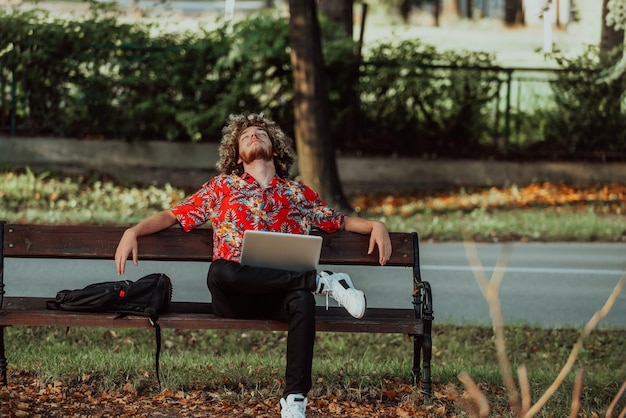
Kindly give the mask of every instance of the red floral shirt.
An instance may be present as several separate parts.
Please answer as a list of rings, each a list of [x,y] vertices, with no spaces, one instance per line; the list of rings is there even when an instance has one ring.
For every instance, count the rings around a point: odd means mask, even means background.
[[[236,175],[218,175],[206,183],[195,193],[171,209],[185,231],[189,231],[210,221],[213,229],[213,259],[240,260],[244,231],[249,229],[302,234],[308,234],[313,228],[328,232],[334,232],[340,229],[344,222],[344,215],[327,206],[314,191],[302,183],[274,176],[268,189],[263,189],[250,174],[244,173],[241,177]]]

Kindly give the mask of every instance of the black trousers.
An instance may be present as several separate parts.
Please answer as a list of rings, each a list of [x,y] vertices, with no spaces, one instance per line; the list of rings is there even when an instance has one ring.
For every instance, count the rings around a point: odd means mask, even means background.
[[[306,395],[313,385],[311,376],[315,331],[315,299],[313,293],[316,288],[316,271],[296,272],[267,268],[243,266],[237,262],[219,259],[211,263],[207,278],[207,284],[212,296],[213,311],[218,316],[232,318],[259,318],[285,321],[288,325],[285,383],[284,396],[297,393]]]

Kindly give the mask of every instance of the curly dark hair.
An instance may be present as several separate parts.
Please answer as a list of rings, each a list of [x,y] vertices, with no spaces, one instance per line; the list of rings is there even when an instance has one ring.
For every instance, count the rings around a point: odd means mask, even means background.
[[[274,157],[274,162],[278,176],[284,178],[289,177],[291,169],[296,157],[292,139],[286,135],[283,131],[277,124],[262,113],[246,113],[244,114],[231,114],[228,118],[228,122],[222,131],[222,137],[219,148],[219,159],[216,166],[218,170],[221,174],[235,174],[239,175],[243,174],[243,164],[239,163],[238,140],[242,132],[249,127],[254,126],[261,128],[267,132],[273,145],[273,150],[276,154]]]

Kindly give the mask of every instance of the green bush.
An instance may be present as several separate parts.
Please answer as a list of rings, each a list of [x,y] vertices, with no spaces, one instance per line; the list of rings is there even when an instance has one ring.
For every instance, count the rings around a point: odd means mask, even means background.
[[[28,12],[0,12],[0,36],[7,41],[0,56],[4,80],[17,80],[20,123],[20,133],[84,138],[91,137],[155,140],[211,140],[205,136],[218,134],[228,114],[243,110],[283,111],[285,91],[288,84],[287,23],[262,15],[229,28],[226,24],[211,32],[163,33],[152,37],[153,25],[119,23],[114,17],[98,14],[80,21],[49,19],[45,13],[36,10]]]
[[[402,41],[399,45],[384,43],[372,49],[360,80],[361,97],[360,106],[370,137],[374,142],[384,138],[399,137],[380,146],[393,146],[392,152],[435,153],[451,155],[473,153],[489,135],[489,104],[497,94],[499,85],[496,70],[478,70],[477,67],[488,68],[494,66],[494,58],[488,54],[471,52],[438,52],[433,46],[427,45],[418,40]]]
[[[551,85],[554,93],[554,110],[546,112],[545,139],[551,149],[560,153],[584,155],[626,152],[626,78],[622,77],[612,83],[607,83],[599,81],[607,65],[600,60],[598,48],[590,46],[580,57],[568,58],[558,52],[552,56],[562,69],[557,78]],[[617,62],[618,56],[613,56],[611,62]]]
[[[80,20],[53,19],[43,10],[20,11],[0,10],[0,85],[0,128],[8,132],[9,119],[14,117],[18,135],[137,140],[216,141],[228,114],[246,111],[264,111],[293,135],[293,95],[288,22],[284,17],[262,11],[236,23],[223,22],[211,31],[168,32],[154,24],[121,24],[112,6],[94,5],[92,15]],[[335,35],[323,40],[332,131],[337,149],[351,153],[417,155],[446,157],[500,155],[529,152],[557,153],[562,157],[625,152],[624,79],[612,84],[596,84],[600,68],[597,51],[592,50],[572,60],[555,53],[552,57],[562,69],[551,85],[553,90],[533,109],[510,108],[508,120],[503,116],[510,72],[495,66],[493,55],[479,52],[440,51],[418,39],[376,44],[364,52],[365,60],[358,60],[354,40],[336,35],[332,22],[322,21],[322,33]],[[545,76],[539,83],[548,86]]]

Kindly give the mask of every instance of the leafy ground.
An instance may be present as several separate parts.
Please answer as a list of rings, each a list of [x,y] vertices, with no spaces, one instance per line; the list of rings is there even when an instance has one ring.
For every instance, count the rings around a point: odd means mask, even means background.
[[[477,208],[492,210],[521,208],[536,209],[559,207],[561,211],[572,210],[576,211],[592,210],[599,213],[621,215],[625,213],[626,207],[626,185],[614,184],[583,186],[572,186],[563,184],[543,183],[535,183],[523,187],[513,186],[500,188],[496,187],[486,188],[462,188],[450,189],[440,192],[429,190],[414,192],[409,195],[361,195],[354,198],[353,205],[358,208],[368,208],[369,212],[376,214],[410,216],[420,211],[427,210],[442,212],[448,212],[456,210],[471,211]]]
[[[122,391],[102,391],[96,382],[68,385],[61,382],[42,383],[29,373],[18,376],[20,384],[10,384],[0,390],[0,396],[3,400],[2,416],[13,417],[219,417],[277,417],[280,413],[277,398],[259,399],[252,395],[245,401],[215,400],[213,394],[200,388],[196,388],[186,391],[165,390],[155,394],[138,394],[132,385]],[[411,388],[408,384],[396,385],[391,381],[384,400],[373,402],[363,402],[345,401],[332,396],[311,399],[307,407],[307,417],[390,417],[443,416],[435,411],[445,412],[445,406],[430,406],[419,409],[402,399],[411,393]]]
[[[9,369],[9,385],[0,388],[0,417],[274,417],[279,415],[278,398],[280,392],[283,363],[268,361],[260,352],[276,358],[271,352],[284,349],[284,334],[257,332],[245,336],[239,331],[222,331],[219,338],[204,338],[190,331],[180,333],[167,330],[161,371],[166,373],[163,389],[158,389],[151,368],[150,334],[131,330],[117,333],[80,330],[70,330],[69,336],[75,346],[70,350],[65,346],[51,362],[43,359],[46,348],[40,346],[39,341],[46,341],[48,347],[66,339],[66,330],[47,331],[37,328],[30,331],[21,328],[7,330],[9,344],[20,344],[11,354],[24,362],[31,361],[23,370]],[[308,409],[308,417],[470,417],[476,406],[457,377],[463,370],[472,375],[490,403],[490,416],[513,417],[508,406],[503,380],[496,369],[491,327],[484,326],[458,326],[442,325],[435,328],[433,337],[434,397],[428,403],[413,387],[405,376],[410,362],[406,351],[411,341],[400,336],[372,335],[362,339],[360,335],[347,334],[342,344],[336,344],[336,334],[320,333],[315,371],[316,377]],[[624,330],[597,330],[588,337],[576,361],[575,371],[585,370],[580,417],[603,416],[626,374],[626,367],[620,356],[626,343]],[[523,364],[528,368],[534,402],[552,381],[581,333],[571,329],[544,330],[525,326],[511,326],[505,330],[509,356],[513,368]],[[542,414],[543,418],[568,416],[573,384],[570,376]],[[404,357],[399,371],[379,367],[355,373],[348,364],[356,357],[370,363],[377,356]],[[95,357],[106,357],[115,383],[105,376],[106,370],[93,370],[93,364],[103,360],[84,353],[86,341],[97,347]],[[52,373],[48,369],[55,361],[62,364],[67,356],[77,356],[74,372]],[[331,353],[343,359],[327,370],[319,367]],[[168,342],[178,334],[188,343],[170,351]],[[208,365],[195,374],[187,371],[196,362]],[[138,355],[128,348],[138,344],[147,349]],[[622,397],[614,412],[626,409],[626,397]],[[225,351],[224,346],[228,348],[223,364],[215,351]],[[230,352],[250,352],[234,361]],[[250,366],[258,370],[256,374],[242,373]],[[115,364],[126,364],[134,359],[135,363],[122,369]],[[22,351],[29,352],[25,358],[19,357]],[[243,345],[257,349],[246,350]]]

